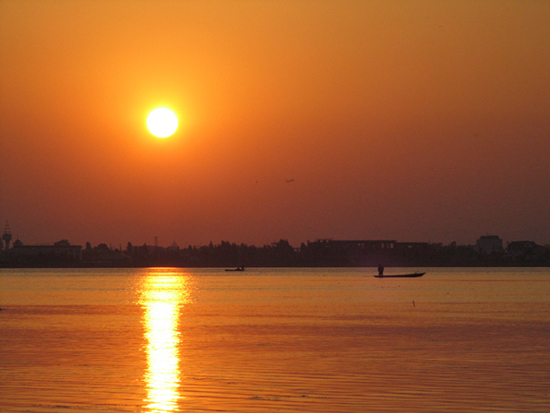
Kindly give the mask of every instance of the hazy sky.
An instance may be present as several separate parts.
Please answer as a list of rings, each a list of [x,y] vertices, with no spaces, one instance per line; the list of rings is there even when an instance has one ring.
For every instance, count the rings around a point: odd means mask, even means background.
[[[196,245],[224,241],[261,245],[285,238],[294,246],[320,238],[474,243],[480,235],[498,235],[506,241],[527,240],[550,244],[550,1],[416,1],[228,0],[52,1],[0,0],[0,224],[8,220],[13,234],[26,244],[49,243],[67,238],[71,243],[153,244],[156,235],[160,245]],[[171,138],[157,139],[148,132],[145,123],[148,112],[161,105],[173,109],[180,119],[180,128]]]

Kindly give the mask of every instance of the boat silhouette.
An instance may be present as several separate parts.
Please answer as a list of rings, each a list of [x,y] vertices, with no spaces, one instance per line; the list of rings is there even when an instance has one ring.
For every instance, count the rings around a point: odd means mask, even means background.
[[[416,272],[414,273],[403,274],[383,275],[374,275],[375,278],[414,278],[423,276],[426,273],[424,272],[420,273]]]

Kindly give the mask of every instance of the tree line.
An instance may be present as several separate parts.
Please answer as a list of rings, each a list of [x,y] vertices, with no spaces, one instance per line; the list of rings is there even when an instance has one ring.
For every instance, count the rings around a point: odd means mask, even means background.
[[[2,251],[0,266],[7,267],[142,267],[161,266],[184,267],[374,267],[380,264],[387,267],[518,266],[550,266],[550,249],[531,243],[512,246],[487,254],[472,246],[434,244],[430,243],[400,243],[392,241],[389,246],[382,242],[370,244],[366,246],[359,241],[332,241],[328,240],[303,243],[296,249],[285,238],[271,244],[260,247],[223,241],[217,244],[180,248],[176,245],[169,247],[161,247],[149,245],[134,246],[129,242],[125,248],[113,248],[104,243],[94,247],[88,242],[84,248],[77,246],[69,246],[67,241],[55,248],[41,250],[29,248],[33,253],[23,254],[24,249],[15,247],[9,251]],[[78,254],[74,253],[74,247],[78,248]]]

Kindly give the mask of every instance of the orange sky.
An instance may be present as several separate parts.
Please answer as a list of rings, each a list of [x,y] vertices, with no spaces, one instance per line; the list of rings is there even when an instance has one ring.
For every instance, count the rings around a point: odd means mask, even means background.
[[[160,245],[196,245],[224,241],[261,245],[285,238],[294,246],[320,238],[474,243],[480,235],[497,234],[507,241],[528,239],[546,245],[550,239],[550,1],[319,1],[208,1],[62,1],[0,0],[0,221],[8,220],[14,235],[26,244],[49,243],[67,238],[71,243],[153,244],[156,235]],[[171,107],[180,118],[180,129],[169,139],[157,139],[147,132],[145,122],[148,112],[159,106]]]

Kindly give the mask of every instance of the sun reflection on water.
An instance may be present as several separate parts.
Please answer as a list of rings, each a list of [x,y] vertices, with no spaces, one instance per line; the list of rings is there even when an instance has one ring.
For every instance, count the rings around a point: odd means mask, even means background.
[[[189,302],[189,277],[180,273],[169,272],[165,269],[153,270],[144,278],[141,288],[141,304],[144,309],[144,319],[145,335],[147,342],[146,348],[148,367],[145,377],[148,395],[146,401],[149,412],[160,413],[172,412],[177,410],[177,402],[181,397],[179,393],[181,362],[179,352],[179,346],[181,338],[178,328],[178,320],[181,306]]]

